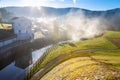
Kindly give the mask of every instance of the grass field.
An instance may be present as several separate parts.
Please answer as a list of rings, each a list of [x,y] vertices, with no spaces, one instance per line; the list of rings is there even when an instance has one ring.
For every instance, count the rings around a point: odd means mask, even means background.
[[[88,57],[89,56],[97,60],[97,61],[105,63],[107,65],[109,65],[117,69],[120,69],[120,49],[114,44],[110,41],[109,42],[108,38],[120,38],[120,32],[112,31],[106,31],[105,34],[99,37],[89,38],[91,39],[75,42],[69,43],[69,42],[67,43],[54,45],[53,47],[47,50],[47,51],[41,60],[40,59],[37,65],[36,63],[36,66],[31,70],[30,71],[27,75],[25,79],[26,80],[30,80],[28,79],[32,77],[32,75],[33,75],[42,68],[44,68],[44,66],[52,60],[61,55],[62,54],[66,54],[72,51],[79,50],[88,49],[90,50],[86,52],[84,56],[80,54],[78,56]],[[98,67],[101,67],[97,65],[95,65]],[[57,64],[56,65],[57,67]]]

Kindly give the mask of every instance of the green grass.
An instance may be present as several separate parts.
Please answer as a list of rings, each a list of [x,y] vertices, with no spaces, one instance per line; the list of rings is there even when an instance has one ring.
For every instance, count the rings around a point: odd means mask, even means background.
[[[120,69],[120,49],[116,51],[111,50],[107,51],[97,51],[90,55],[92,56],[92,57],[100,61],[112,66],[116,68]]]
[[[116,38],[120,38],[120,31],[106,31],[104,35],[102,36],[105,37]]]
[[[116,46],[109,41],[104,37],[100,37],[98,38],[94,38],[87,40],[74,43],[79,46],[78,47],[81,49],[92,48],[118,48]]]
[[[49,62],[49,61],[53,59],[61,54],[63,54],[76,50],[81,49],[96,48],[106,48],[113,49],[118,48],[116,46],[106,39],[106,37],[111,37],[115,36],[113,35],[114,33],[112,33],[113,36],[109,35],[111,32],[112,31],[108,32],[110,31],[105,32],[109,34],[105,34],[105,36],[100,37],[96,38],[88,39],[90,40],[81,41],[74,43],[77,47],[71,47],[70,45],[66,44],[64,44],[64,46],[57,45],[47,51],[47,54],[44,58],[44,62],[43,60],[41,64],[44,65]],[[116,32],[115,35],[119,34],[120,34],[120,33],[118,33],[116,34]]]
[[[111,38],[120,38],[120,32],[108,31],[106,31],[104,35],[99,37],[89,38],[91,39],[75,42],[71,43],[73,44],[77,47],[74,47],[70,45],[69,44],[69,43],[64,44],[62,45],[58,44],[47,50],[47,51],[44,55],[42,59],[38,61],[37,65],[31,70],[30,71],[27,75],[25,79],[25,80],[29,80],[32,75],[33,75],[42,68],[49,62],[55,58],[62,54],[64,54],[68,53],[72,51],[84,49],[92,49],[90,48],[95,49],[93,48],[97,49],[95,48],[100,49],[118,49],[118,47],[113,44],[107,39],[108,37]],[[94,58],[99,60],[102,61],[103,61],[107,64],[114,66],[116,68],[120,68],[120,62],[119,62],[120,60],[117,58],[120,58],[120,51],[111,51],[105,50],[107,51],[94,51],[96,52],[92,51],[93,52],[95,53],[91,53],[87,52],[83,54],[86,54],[88,57],[88,55],[94,57]],[[57,65],[53,64],[55,65],[50,68],[52,68]],[[113,58],[111,59],[111,61],[109,57]],[[70,58],[73,56],[68,57]],[[103,57],[102,59],[100,58]],[[116,58],[118,59],[113,59]],[[61,62],[57,63],[58,64]],[[78,56],[80,56],[79,54]]]
[[[82,48],[118,48],[107,39],[108,37],[111,38],[120,38],[120,32],[114,31],[106,31],[104,35],[100,37],[95,37],[88,40],[76,42],[75,44],[79,46],[78,47],[81,49]]]

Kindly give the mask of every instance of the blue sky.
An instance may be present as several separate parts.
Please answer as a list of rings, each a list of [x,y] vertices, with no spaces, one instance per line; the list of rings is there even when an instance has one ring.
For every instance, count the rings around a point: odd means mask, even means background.
[[[93,10],[104,10],[116,8],[120,8],[120,0],[0,0],[0,7],[11,6],[44,6],[55,7],[59,8],[60,6],[60,8],[67,7],[74,7],[72,6],[76,7],[88,9]]]

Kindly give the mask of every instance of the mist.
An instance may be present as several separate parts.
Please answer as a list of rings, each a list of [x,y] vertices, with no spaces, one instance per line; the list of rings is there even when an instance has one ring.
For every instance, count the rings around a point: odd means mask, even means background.
[[[45,29],[49,31],[47,33],[49,34],[45,34],[46,37],[50,37],[50,36],[55,39],[66,38],[73,41],[78,41],[82,39],[88,38],[92,38],[92,37],[100,35],[104,33],[104,31],[112,28],[111,25],[115,24],[110,22],[112,22],[115,20],[114,19],[110,19],[113,20],[113,21],[109,21],[103,16],[105,15],[93,17],[86,16],[81,10],[79,10],[75,12],[71,10],[70,12],[65,15],[56,17],[47,17],[49,16],[45,17],[45,16],[38,19],[37,18],[37,22],[41,25],[39,26],[43,28],[41,29]]]
[[[95,36],[96,35],[102,34],[106,28],[105,24],[101,23],[102,22],[102,18],[98,17],[100,18],[90,18],[84,15],[85,14],[81,11],[76,11],[78,12],[71,12],[67,14],[67,15],[56,20],[57,27],[62,28],[62,30],[66,32],[67,35],[71,40],[76,41],[80,40],[84,38],[90,38]]]

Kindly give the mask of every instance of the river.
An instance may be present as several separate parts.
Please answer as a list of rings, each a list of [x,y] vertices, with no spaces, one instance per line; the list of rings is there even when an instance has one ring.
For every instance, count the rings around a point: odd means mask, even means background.
[[[3,54],[7,54],[4,56],[0,56],[0,80],[21,80],[24,75],[24,72],[25,74],[28,69],[29,71],[29,69],[42,55],[46,50],[52,46],[53,45],[47,44],[41,44],[43,45],[36,44],[38,45],[30,46],[24,46],[24,45],[20,47],[15,48],[12,50],[10,50]],[[42,42],[44,43],[43,40]]]

